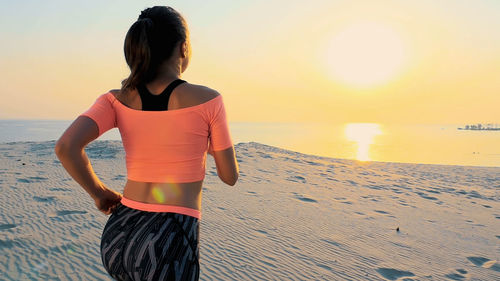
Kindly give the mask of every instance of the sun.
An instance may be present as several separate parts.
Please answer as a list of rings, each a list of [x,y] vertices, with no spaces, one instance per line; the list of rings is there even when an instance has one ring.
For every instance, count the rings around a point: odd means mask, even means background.
[[[340,30],[332,36],[327,46],[327,67],[334,79],[339,80],[352,86],[365,87],[369,87],[386,83],[397,75],[403,67],[406,59],[406,48],[401,36],[396,30],[389,25],[377,22],[359,22],[351,24]]]

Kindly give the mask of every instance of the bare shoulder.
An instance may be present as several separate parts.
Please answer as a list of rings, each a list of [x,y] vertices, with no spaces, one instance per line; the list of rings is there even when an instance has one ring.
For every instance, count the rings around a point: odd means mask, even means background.
[[[111,92],[116,98],[120,93],[121,92],[120,89],[113,89],[109,90],[110,94]]]
[[[121,89],[112,89],[108,91],[119,101],[125,104],[129,104],[131,99],[130,96],[122,92]]]
[[[220,93],[214,89],[210,88],[206,86],[189,83],[182,83],[179,87],[179,96],[182,96],[188,100],[192,101],[194,103],[201,103],[206,102],[220,95]]]

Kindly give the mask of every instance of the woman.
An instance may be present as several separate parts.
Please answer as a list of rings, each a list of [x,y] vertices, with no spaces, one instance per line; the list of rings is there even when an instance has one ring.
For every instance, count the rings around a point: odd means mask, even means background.
[[[207,87],[188,83],[180,78],[187,67],[191,56],[188,27],[182,16],[171,7],[156,6],[142,11],[138,19],[130,28],[126,36],[124,47],[126,61],[131,71],[130,76],[123,81],[121,89],[111,91],[98,97],[94,104],[74,121],[56,143],[55,151],[65,169],[93,198],[98,209],[105,214],[111,214],[104,228],[101,239],[101,256],[104,267],[112,277],[118,280],[199,280],[199,221],[201,217],[201,189],[205,173],[205,161],[208,153],[214,157],[218,174],[222,181],[232,186],[236,183],[239,173],[234,148],[228,128],[222,96],[216,91]],[[108,130],[115,127],[119,128],[126,155],[127,181],[122,195],[109,188],[97,178],[84,151],[85,146]]]

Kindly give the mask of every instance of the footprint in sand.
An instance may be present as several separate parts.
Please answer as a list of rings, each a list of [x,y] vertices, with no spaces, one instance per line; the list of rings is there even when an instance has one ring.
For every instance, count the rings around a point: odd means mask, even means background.
[[[29,177],[25,178],[19,178],[18,177],[17,182],[26,183],[40,182],[41,181],[48,180],[48,178],[44,177]]]
[[[490,269],[495,271],[500,272],[500,264],[499,262],[495,260],[491,260],[485,257],[472,256],[466,258],[475,265],[481,267]]]
[[[257,192],[251,191],[247,191],[247,194],[253,196],[259,196]]]
[[[428,196],[428,195],[422,192],[416,192],[419,196],[425,199],[432,200],[438,200],[438,198],[432,196]]]
[[[302,196],[297,196],[296,198],[302,201],[307,202],[312,202],[317,203],[318,201],[314,199]]]
[[[463,275],[458,273],[448,273],[450,274],[443,275],[447,278],[453,280],[465,280],[466,278],[467,277]]]
[[[0,231],[13,228],[17,226],[16,224],[0,224]]]
[[[88,211],[70,210],[58,210],[54,213],[48,213],[49,217],[55,218],[68,215],[75,214],[86,214],[87,212]]]
[[[491,264],[488,268],[495,271],[500,272],[500,263],[498,262],[494,262],[496,263]]]
[[[49,188],[50,191],[71,191],[71,189],[63,188]]]
[[[405,206],[409,206],[409,204],[403,203],[398,203],[401,205]]]
[[[377,272],[385,278],[389,280],[396,280],[400,278],[401,277],[411,276],[415,276],[416,275],[411,272],[407,271],[403,271],[391,268],[379,268],[378,267]]]
[[[287,180],[290,181],[304,183],[306,183],[306,179],[304,177],[300,176],[290,176],[292,177],[288,177]]]
[[[52,202],[57,198],[54,196],[50,196],[44,197],[34,196],[33,199],[38,202]]]
[[[335,246],[340,247],[343,245],[335,241],[327,239],[320,239],[323,241],[329,244]]]
[[[261,236],[266,237],[268,234],[269,233],[263,230],[257,230],[259,229],[255,230],[259,236]]]
[[[354,186],[357,186],[358,185],[357,182],[350,180],[346,180],[345,182]]]
[[[374,210],[375,212],[383,214],[389,214],[391,213],[381,210]]]
[[[464,269],[456,269],[456,271],[462,274],[466,274],[468,272]]]
[[[314,199],[307,197],[303,195],[297,194],[299,193],[292,192],[292,194],[294,194],[296,199],[306,202],[310,202],[317,203],[318,201]]]
[[[326,265],[318,263],[315,263],[317,266],[322,268],[328,271],[332,271],[333,269],[330,267]]]

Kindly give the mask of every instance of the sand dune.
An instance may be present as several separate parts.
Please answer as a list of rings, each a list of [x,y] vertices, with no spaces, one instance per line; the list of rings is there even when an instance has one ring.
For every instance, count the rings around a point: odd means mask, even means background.
[[[236,150],[240,167],[240,180],[234,187],[225,185],[218,179],[213,159],[208,156],[207,175],[203,189],[202,216],[200,231],[201,280],[500,280],[500,168],[370,162],[364,162],[307,155],[257,143],[237,143]],[[99,212],[86,192],[70,178],[53,153],[54,141],[46,142],[20,142],[0,144],[0,280],[111,280],[102,266],[99,248],[101,233],[108,217]],[[124,154],[120,141],[95,141],[86,149],[96,173],[109,186],[122,193],[126,178]]]

